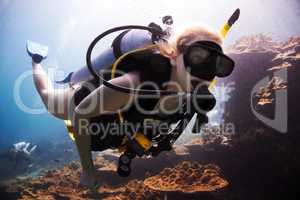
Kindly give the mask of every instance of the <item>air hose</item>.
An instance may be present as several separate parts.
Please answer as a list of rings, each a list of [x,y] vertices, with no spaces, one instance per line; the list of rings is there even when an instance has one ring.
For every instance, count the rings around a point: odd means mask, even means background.
[[[106,36],[112,33],[117,32],[122,30],[135,29],[146,30],[152,33],[153,34],[155,34],[163,36],[164,32],[160,30],[153,27],[149,27],[136,25],[129,25],[127,26],[122,26],[113,28],[106,31],[101,34],[94,39],[89,46],[86,55],[86,60],[87,66],[90,72],[94,77],[95,78],[101,81],[102,81],[103,85],[104,85],[114,90],[116,90],[125,93],[144,95],[177,95],[184,94],[183,92],[181,93],[173,91],[159,90],[154,90],[136,89],[119,86],[111,83],[103,78],[100,74],[95,71],[91,61],[91,55],[94,48],[97,43]],[[126,53],[126,55],[139,51],[141,49],[137,49],[130,52]],[[118,63],[119,58],[116,62]],[[152,44],[151,47],[152,49]]]

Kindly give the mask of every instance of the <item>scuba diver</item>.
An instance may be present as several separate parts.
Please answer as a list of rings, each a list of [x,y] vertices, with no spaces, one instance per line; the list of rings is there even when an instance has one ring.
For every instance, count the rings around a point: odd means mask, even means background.
[[[35,151],[37,147],[37,145],[32,146],[30,149],[28,149],[31,144],[29,142],[21,141],[23,142],[19,142],[12,145],[14,146],[9,150],[9,155],[11,160],[13,160],[14,164],[14,169],[21,168],[22,168],[22,166],[26,165],[26,167],[28,167],[32,166],[31,161],[32,163],[32,155]],[[25,164],[26,163],[28,164]]]
[[[188,27],[179,33],[169,29],[166,34],[158,25],[152,23],[141,31],[138,26],[126,26],[122,28],[111,29],[107,34],[115,31],[124,30],[114,41],[111,47],[91,61],[91,52],[96,43],[104,36],[103,34],[92,42],[87,53],[87,66],[69,74],[61,83],[69,85],[63,89],[55,89],[41,63],[47,56],[48,48],[29,41],[27,45],[27,51],[32,59],[33,79],[37,90],[43,102],[50,113],[56,117],[65,121],[78,150],[82,167],[82,173],[80,179],[80,185],[92,188],[97,187],[96,170],[93,163],[91,151],[100,151],[110,148],[117,148],[123,153],[119,160],[118,174],[128,176],[130,172],[129,164],[135,156],[150,155],[154,156],[162,151],[171,149],[171,141],[176,140],[180,134],[173,137],[167,133],[164,137],[158,130],[158,134],[146,134],[150,130],[140,129],[132,131],[134,135],[105,134],[101,131],[93,135],[93,128],[98,130],[97,126],[92,125],[93,121],[104,125],[123,124],[127,121],[132,122],[140,122],[146,119],[165,121],[170,125],[182,120],[186,115],[190,116],[196,113],[188,111],[177,112],[178,108],[186,108],[187,101],[194,93],[206,95],[204,99],[196,100],[203,112],[197,112],[198,129],[202,124],[207,122],[206,113],[214,107],[215,100],[209,90],[210,83],[217,77],[225,77],[231,74],[234,67],[234,61],[223,53],[222,44],[223,37],[220,33],[203,26]],[[225,35],[239,16],[239,10],[225,25]],[[87,127],[86,122],[93,126]],[[173,20],[169,20],[163,19],[169,23]],[[155,145],[153,141],[159,141]]]

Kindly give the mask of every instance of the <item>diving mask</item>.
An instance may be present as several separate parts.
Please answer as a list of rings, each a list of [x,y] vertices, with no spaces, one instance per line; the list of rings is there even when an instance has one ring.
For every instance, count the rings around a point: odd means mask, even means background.
[[[233,60],[229,57],[223,53],[221,46],[211,41],[199,41],[187,46],[182,46],[181,50],[183,54],[184,59],[184,63],[192,75],[202,79],[208,80],[212,80],[216,76],[221,77],[225,77],[231,74],[233,70],[235,64]]]

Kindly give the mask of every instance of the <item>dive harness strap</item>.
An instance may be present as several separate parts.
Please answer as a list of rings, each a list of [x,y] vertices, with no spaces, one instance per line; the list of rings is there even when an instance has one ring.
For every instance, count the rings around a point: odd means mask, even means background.
[[[116,37],[113,41],[111,47],[112,45],[114,55],[117,60],[118,58],[123,55],[121,48],[121,44],[123,37],[131,30],[128,30],[124,31]]]

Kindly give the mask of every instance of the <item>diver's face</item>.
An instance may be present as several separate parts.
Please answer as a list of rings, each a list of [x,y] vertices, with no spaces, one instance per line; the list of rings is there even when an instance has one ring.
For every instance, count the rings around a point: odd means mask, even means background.
[[[184,61],[184,56],[183,52],[179,52],[175,58],[176,74],[176,79],[177,81],[180,85],[183,91],[190,92],[196,87],[200,84],[209,84],[210,81],[209,81],[198,76],[193,75]],[[208,55],[205,54],[208,53],[200,50],[196,50],[198,51],[191,51],[190,55],[191,59],[191,62],[200,63],[206,59]],[[194,38],[194,39],[185,44],[185,46],[189,46],[200,40],[198,38]],[[219,45],[218,41],[212,41]]]

